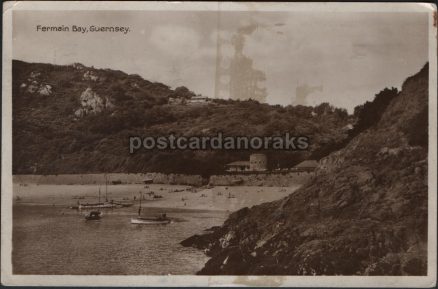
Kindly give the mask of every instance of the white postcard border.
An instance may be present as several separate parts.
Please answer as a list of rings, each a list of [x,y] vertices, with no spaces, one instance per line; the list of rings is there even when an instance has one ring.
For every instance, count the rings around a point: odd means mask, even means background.
[[[420,3],[283,3],[237,3],[227,2],[223,3],[205,2],[157,2],[57,1],[17,1],[15,2],[5,2],[3,8],[3,56],[2,142],[1,227],[1,284],[8,285],[34,286],[38,285],[53,286],[176,286],[244,286],[341,287],[434,287],[436,283],[436,251],[437,185],[436,175],[437,153],[437,54],[436,29],[432,12],[437,10],[435,5]],[[303,11],[370,12],[416,12],[429,14],[429,161],[428,243],[428,276],[264,276],[195,276],[191,275],[177,276],[101,276],[65,275],[12,275],[11,253],[12,249],[12,89],[12,11],[24,10],[157,10],[188,10],[195,11],[210,10],[217,11],[217,9],[224,11]]]

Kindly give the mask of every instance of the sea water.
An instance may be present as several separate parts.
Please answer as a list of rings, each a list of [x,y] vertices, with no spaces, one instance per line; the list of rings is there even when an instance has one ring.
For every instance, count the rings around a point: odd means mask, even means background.
[[[195,234],[200,234],[206,229],[223,224],[229,214],[241,208],[279,199],[293,192],[298,187],[217,187],[192,191],[188,186],[152,184],[147,186],[138,184],[109,186],[95,185],[63,185],[15,183],[13,195],[13,244],[12,261],[14,274],[78,274],[91,275],[100,274],[141,275],[194,274],[201,269],[208,259],[202,251],[192,248],[185,248],[178,243]],[[98,203],[99,190],[102,202],[106,199],[133,203],[132,207],[103,210],[103,218],[98,221],[85,221],[86,212],[68,208],[79,203]],[[142,199],[142,214],[146,216],[156,216],[164,212],[175,221],[169,225],[136,225],[130,223],[131,218],[137,216],[140,194]],[[152,192],[162,198],[153,198]]]
[[[167,225],[135,225],[130,223],[131,217],[135,217],[136,208],[106,209],[100,221],[86,221],[84,217],[85,212],[81,212],[58,205],[31,205],[18,203],[13,206],[13,248],[12,257],[14,274],[69,274],[92,275],[100,274],[123,275],[163,275],[172,274],[176,275],[193,274],[200,270],[208,259],[201,250],[183,247],[179,243],[186,238],[212,226],[221,224],[226,216],[225,212],[213,211],[170,209],[165,210],[168,216],[177,220]],[[164,211],[160,208],[144,208],[143,212],[149,215],[156,215]]]

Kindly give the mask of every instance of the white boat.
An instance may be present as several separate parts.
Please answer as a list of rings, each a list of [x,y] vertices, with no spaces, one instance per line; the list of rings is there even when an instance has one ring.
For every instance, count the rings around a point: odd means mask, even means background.
[[[123,206],[114,203],[108,202],[104,202],[106,203],[90,203],[92,204],[87,203],[83,204],[79,204],[78,207],[79,210],[86,209],[104,208],[114,208],[121,207]]]
[[[99,186],[98,195],[98,200],[100,200],[96,203],[80,203],[78,200],[78,207],[76,207],[80,210],[87,209],[91,209],[112,208],[120,208],[125,206],[121,203],[117,203],[113,201],[108,201],[108,182],[106,174],[105,175],[105,202],[100,202],[101,197],[101,193],[100,188]]]
[[[151,225],[158,224],[167,224],[171,223],[171,219],[167,217],[165,213],[164,213],[157,217],[142,217],[141,214],[142,209],[141,205],[142,195],[140,191],[138,215],[138,216],[134,218],[131,218],[131,224]]]
[[[131,218],[131,224],[144,224],[148,225],[159,224],[167,224],[171,223],[171,220],[167,218],[165,219],[160,219],[160,217],[154,218],[136,217],[138,218]]]

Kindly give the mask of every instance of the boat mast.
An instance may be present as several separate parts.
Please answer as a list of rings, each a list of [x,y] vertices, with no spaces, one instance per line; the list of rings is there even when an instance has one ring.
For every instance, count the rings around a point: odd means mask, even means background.
[[[107,174],[105,174],[105,179],[106,187],[105,185],[106,195],[106,202],[108,202],[108,194],[107,196],[108,190],[107,189],[108,183]]]
[[[139,206],[138,215],[139,217],[141,214],[141,202],[142,196],[141,191],[139,192],[140,196]]]

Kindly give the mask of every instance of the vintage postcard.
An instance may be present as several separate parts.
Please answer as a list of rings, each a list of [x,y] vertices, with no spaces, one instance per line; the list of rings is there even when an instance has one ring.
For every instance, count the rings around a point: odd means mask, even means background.
[[[433,4],[411,3],[248,3],[188,2],[17,1],[3,3],[2,161],[1,214],[1,281],[3,285],[92,286],[213,286],[432,287],[436,285],[437,101],[437,9]]]

